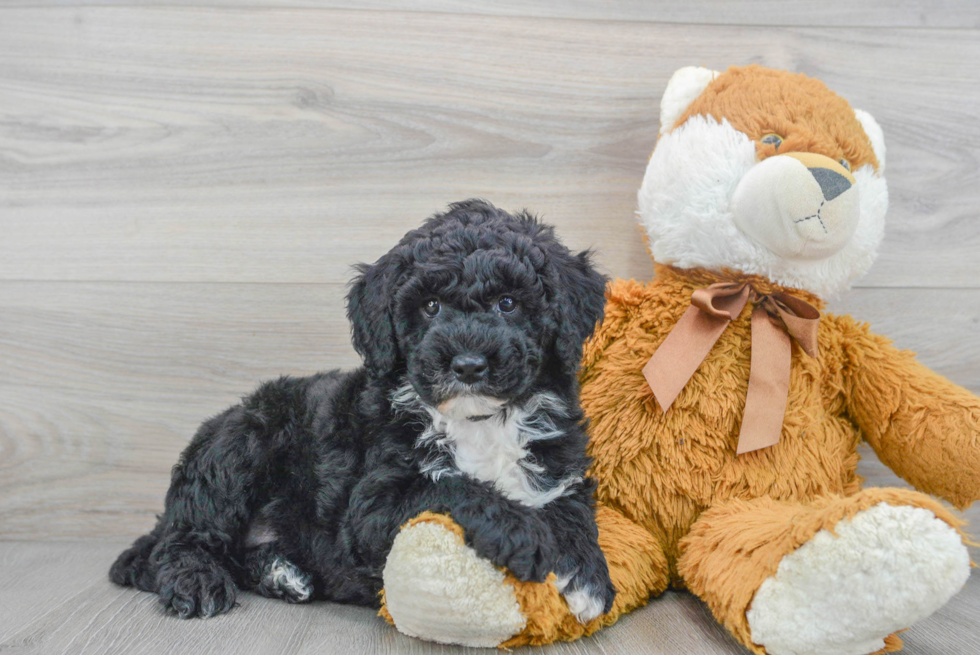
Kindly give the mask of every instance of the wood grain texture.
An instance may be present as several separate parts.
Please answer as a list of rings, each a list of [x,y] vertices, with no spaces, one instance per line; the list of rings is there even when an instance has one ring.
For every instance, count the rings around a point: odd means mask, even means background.
[[[0,285],[0,381],[40,388],[111,392],[190,393],[200,396],[247,392],[260,381],[283,374],[304,375],[318,370],[356,367],[361,361],[350,345],[344,302],[346,287],[338,284],[248,284],[65,282],[9,282]],[[853,290],[829,308],[870,323],[873,330],[894,339],[898,348],[915,350],[926,365],[980,393],[980,289],[911,289],[863,288]]]
[[[980,92],[980,35],[972,30],[731,27],[365,11],[91,7],[0,10],[0,91],[4,98],[0,140],[0,279],[256,282],[341,282],[351,261],[376,259],[398,235],[453,200],[483,195],[509,209],[528,205],[556,224],[572,247],[596,246],[608,271],[618,277],[648,277],[651,267],[634,225],[635,194],[657,131],[657,102],[673,70],[695,62],[714,67],[753,62],[806,71],[877,116],[887,132],[892,203],[889,231],[878,263],[861,285],[977,287],[980,276],[980,230],[976,230],[980,193],[980,124],[974,119]]]
[[[132,537],[149,527],[160,510],[171,467],[200,422],[232,404],[262,381],[284,374],[305,375],[321,369],[354,367],[360,362],[349,343],[343,304],[344,286],[326,284],[278,284],[7,282],[0,284],[0,480],[0,537],[26,539],[92,539]],[[980,387],[980,290],[856,289],[833,308],[871,322],[872,328],[895,339],[898,347],[918,350],[924,363],[977,393]]]
[[[213,415],[235,400],[234,393],[201,400],[191,395],[154,394],[82,393],[65,390],[34,390],[0,384],[0,395],[9,405],[0,410],[0,445],[5,458],[0,469],[0,539],[101,542],[106,539],[132,539],[149,530],[162,508],[172,466],[202,417]],[[878,462],[872,450],[864,448],[859,472],[874,486],[908,486]],[[980,539],[980,505],[963,514],[976,527],[968,530]]]
[[[231,392],[243,395],[261,381],[285,374],[301,375],[331,368],[353,368],[361,363],[350,343],[344,298],[347,287],[337,284],[279,284],[4,282],[0,286],[0,380],[36,387],[113,392],[186,393],[204,396]]]
[[[269,655],[348,655],[352,653],[393,653],[419,655],[457,655],[476,651],[419,641],[396,632],[368,609],[320,602],[306,605],[292,605],[242,593],[239,605],[229,614],[208,620],[183,621],[164,613],[152,595],[110,585],[105,571],[124,544],[111,542],[95,544],[0,542],[0,651],[14,655],[158,655],[171,654],[218,655],[248,652]],[[589,653],[628,655],[642,652],[657,655],[705,655],[746,653],[713,619],[705,606],[688,593],[668,592],[610,627],[583,641],[537,648],[516,649],[520,653],[548,655],[579,655]],[[903,633],[906,655],[973,655],[980,652],[980,640],[975,629],[975,616],[980,607],[980,577],[974,575],[961,593],[937,613]]]
[[[83,6],[180,6],[305,8],[424,12],[525,17],[727,25],[908,27],[980,28],[980,6],[968,0],[867,0],[860,2],[844,0],[828,0],[819,3],[778,0],[697,0],[682,3],[668,0],[568,0],[559,3],[546,0],[484,0],[478,3],[461,0],[245,0],[149,0],[12,0],[7,6],[31,7],[52,6],[60,7]]]

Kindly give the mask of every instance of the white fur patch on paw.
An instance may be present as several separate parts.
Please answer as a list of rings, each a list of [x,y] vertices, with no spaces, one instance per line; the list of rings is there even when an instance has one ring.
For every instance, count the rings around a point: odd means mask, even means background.
[[[927,509],[881,503],[835,525],[833,534],[825,529],[781,561],[775,575],[766,579],[757,591],[747,615],[753,642],[764,646],[770,655],[866,655],[884,648],[884,637],[932,614],[961,589],[969,576],[969,553],[957,532]]]
[[[313,591],[309,576],[305,575],[300,569],[287,560],[276,557],[265,572],[263,581],[268,587],[276,589],[298,602],[304,602],[310,599]]]
[[[526,623],[512,586],[504,582],[504,574],[459,540],[455,534],[438,524],[422,522],[403,529],[397,536],[387,559],[383,577],[386,605],[397,629],[407,635],[441,643],[478,647],[494,647],[522,630]]]
[[[580,623],[585,624],[601,615],[603,611],[603,602],[598,596],[594,595],[592,588],[588,586],[569,590],[568,586],[571,580],[570,575],[556,579],[556,587],[564,599],[570,611]]]

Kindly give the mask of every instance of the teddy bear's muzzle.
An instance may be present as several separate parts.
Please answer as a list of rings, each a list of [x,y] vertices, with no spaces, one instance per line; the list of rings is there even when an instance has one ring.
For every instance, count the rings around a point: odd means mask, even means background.
[[[784,258],[813,260],[827,258],[842,249],[854,234],[860,215],[859,193],[854,176],[841,164],[826,156],[813,153],[793,152],[770,157],[756,164],[739,182],[732,199],[732,209],[736,225],[747,235],[776,254]]]

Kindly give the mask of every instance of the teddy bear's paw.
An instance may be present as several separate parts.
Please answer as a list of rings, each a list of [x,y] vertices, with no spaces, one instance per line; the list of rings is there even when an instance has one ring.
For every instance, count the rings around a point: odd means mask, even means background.
[[[764,646],[769,655],[866,655],[883,649],[885,637],[932,614],[962,588],[969,575],[969,554],[958,532],[927,509],[909,506],[894,506],[881,503],[839,522],[831,531],[821,530],[809,541],[781,560],[776,573],[759,586],[747,615],[753,642]]]
[[[461,537],[443,526],[432,522],[419,522],[401,529],[387,559],[383,575],[386,608],[398,630],[405,634],[436,642],[476,647],[494,647],[521,631],[526,623],[512,586],[506,583],[504,573],[463,543]]]

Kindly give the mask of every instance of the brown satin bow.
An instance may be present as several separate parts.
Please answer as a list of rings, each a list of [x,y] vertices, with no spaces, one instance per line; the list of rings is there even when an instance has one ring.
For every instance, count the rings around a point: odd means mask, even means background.
[[[817,335],[820,312],[810,304],[786,293],[760,294],[747,283],[718,283],[695,291],[692,296],[692,303],[645,366],[643,373],[663,411],[666,412],[708,354],[731,320],[736,319],[748,301],[752,301],[754,306],[751,316],[751,350],[750,373],[743,417],[737,447],[737,455],[774,445],[779,441],[788,397],[791,357],[791,336],[811,358],[818,355]]]

